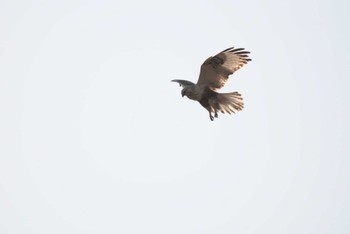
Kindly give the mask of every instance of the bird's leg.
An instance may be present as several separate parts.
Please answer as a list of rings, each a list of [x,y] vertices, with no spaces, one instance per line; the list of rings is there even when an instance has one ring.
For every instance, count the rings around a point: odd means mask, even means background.
[[[210,110],[209,112],[209,116],[211,121],[215,120],[214,119],[214,116],[212,114]]]
[[[214,112],[214,117],[217,118],[218,118],[218,114],[217,111],[220,110],[220,107],[218,102],[216,98],[215,97],[211,97],[209,103],[210,101],[211,108]]]

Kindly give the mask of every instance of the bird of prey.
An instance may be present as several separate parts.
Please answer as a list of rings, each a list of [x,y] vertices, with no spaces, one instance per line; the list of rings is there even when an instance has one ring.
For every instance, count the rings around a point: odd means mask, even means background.
[[[236,92],[226,93],[218,93],[217,91],[225,85],[230,75],[242,67],[251,60],[248,55],[250,53],[243,48],[237,48],[231,47],[214,56],[207,58],[201,66],[199,77],[196,84],[186,80],[173,79],[172,81],[180,84],[183,88],[181,92],[182,97],[186,96],[190,99],[197,101],[209,112],[209,116],[211,121],[218,117],[218,112],[227,113],[234,113],[243,109],[244,105],[243,100],[240,93]]]

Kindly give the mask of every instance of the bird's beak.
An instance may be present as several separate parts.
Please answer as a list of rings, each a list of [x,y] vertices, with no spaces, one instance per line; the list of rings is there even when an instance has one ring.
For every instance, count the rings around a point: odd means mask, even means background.
[[[180,94],[183,96],[181,97],[184,97],[184,93]]]

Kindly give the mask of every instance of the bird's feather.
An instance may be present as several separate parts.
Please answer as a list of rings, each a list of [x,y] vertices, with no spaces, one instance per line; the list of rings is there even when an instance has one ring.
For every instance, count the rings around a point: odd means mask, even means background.
[[[180,86],[184,87],[187,86],[191,85],[195,85],[195,84],[191,82],[186,80],[181,80],[176,79],[172,80],[172,82],[176,82],[180,84]]]
[[[223,51],[212,57],[210,57],[202,64],[198,81],[197,82],[197,86],[204,87],[202,88],[208,87],[214,91],[216,91],[223,87],[226,83],[229,76],[239,69],[251,60],[248,55],[251,52],[245,51],[245,48],[240,48],[234,49],[234,46]]]
[[[223,113],[227,113],[232,114],[230,113],[235,113],[243,109],[244,107],[243,99],[240,93],[236,92],[231,92],[233,93],[219,93],[217,97],[218,107],[217,111],[221,111]]]

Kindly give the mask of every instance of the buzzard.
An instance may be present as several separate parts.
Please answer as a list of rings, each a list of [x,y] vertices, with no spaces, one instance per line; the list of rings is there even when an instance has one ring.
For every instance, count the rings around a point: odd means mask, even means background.
[[[250,53],[243,48],[237,48],[231,47],[214,56],[207,58],[201,66],[199,78],[196,84],[186,80],[173,79],[172,81],[180,84],[183,88],[181,92],[182,97],[186,96],[190,99],[197,101],[209,112],[209,116],[211,121],[218,117],[218,112],[227,113],[234,113],[243,109],[244,105],[243,100],[240,93],[236,92],[226,93],[218,93],[217,91],[225,85],[230,75],[242,67],[251,60],[248,55]]]

